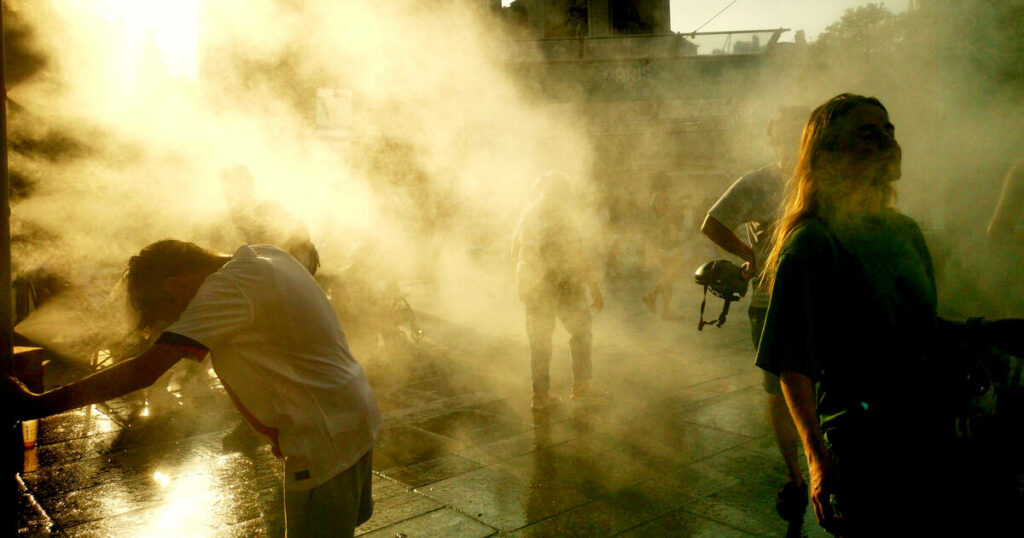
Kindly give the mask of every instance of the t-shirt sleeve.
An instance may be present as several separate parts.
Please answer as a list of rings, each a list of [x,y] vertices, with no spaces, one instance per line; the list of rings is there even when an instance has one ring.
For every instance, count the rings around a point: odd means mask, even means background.
[[[924,236],[920,228],[915,222],[911,221],[913,237],[913,243],[918,255],[924,265],[925,270],[933,291],[937,289],[937,285],[933,261]]]
[[[176,333],[168,332],[163,332],[158,338],[156,343],[173,346],[179,350],[184,357],[199,361],[205,357],[209,350],[206,346],[190,338]]]
[[[828,341],[829,319],[828,289],[835,284],[827,280],[834,277],[834,270],[828,265],[829,250],[805,242],[803,252],[784,253],[780,260],[755,363],[758,367],[777,375],[785,371],[800,373],[815,381],[821,377],[823,353],[827,352],[824,343]]]
[[[241,289],[225,275],[214,273],[207,278],[178,320],[165,329],[165,333],[171,333],[185,337],[200,344],[208,349],[212,349],[219,343],[230,339],[240,332],[250,328],[252,321],[252,305]]]
[[[753,213],[756,206],[755,192],[752,174],[740,178],[733,183],[708,211],[708,215],[721,223],[731,231],[740,225],[753,219]]]

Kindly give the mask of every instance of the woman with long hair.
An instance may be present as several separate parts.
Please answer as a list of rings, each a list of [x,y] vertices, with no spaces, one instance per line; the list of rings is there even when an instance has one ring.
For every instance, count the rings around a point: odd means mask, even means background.
[[[819,522],[830,532],[845,535],[886,535],[898,530],[922,530],[947,525],[965,512],[952,510],[958,463],[947,450],[947,417],[942,408],[949,396],[938,392],[938,385],[927,381],[935,366],[935,336],[947,325],[938,318],[934,270],[922,233],[914,220],[894,210],[895,192],[892,183],[900,178],[902,154],[886,109],[876,98],[842,93],[815,109],[805,125],[798,162],[789,183],[783,212],[775,230],[775,242],[766,263],[765,277],[772,295],[757,356],[757,365],[781,377],[782,390],[802,440],[809,465],[812,503]],[[991,322],[977,330],[986,337],[1006,337],[1009,328],[1021,329],[1020,319],[1009,323]]]

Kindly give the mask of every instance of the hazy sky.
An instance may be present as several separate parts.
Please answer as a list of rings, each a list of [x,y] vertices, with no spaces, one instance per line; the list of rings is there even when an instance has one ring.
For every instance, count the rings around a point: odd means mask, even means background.
[[[894,12],[905,11],[911,0],[739,0],[700,31],[715,31],[776,28],[783,27],[793,30],[783,35],[783,41],[791,41],[796,30],[805,30],[808,39],[813,39],[826,27],[840,18],[846,9],[874,3],[881,3]],[[729,4],[733,0],[671,0],[672,30],[679,32],[693,31]]]

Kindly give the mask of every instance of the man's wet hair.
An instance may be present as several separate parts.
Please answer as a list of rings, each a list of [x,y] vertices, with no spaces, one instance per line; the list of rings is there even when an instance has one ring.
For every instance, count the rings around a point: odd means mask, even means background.
[[[171,303],[173,299],[163,286],[164,280],[171,277],[184,275],[206,266],[215,255],[193,243],[170,239],[165,239],[151,244],[142,249],[139,254],[130,258],[124,278],[131,306],[141,317],[139,326],[148,327],[155,321],[154,314]]]

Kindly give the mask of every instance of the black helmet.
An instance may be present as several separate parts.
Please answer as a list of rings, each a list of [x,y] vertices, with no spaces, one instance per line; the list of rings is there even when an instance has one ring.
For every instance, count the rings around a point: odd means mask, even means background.
[[[704,325],[713,324],[720,327],[724,324],[731,302],[740,300],[746,293],[748,286],[748,281],[743,276],[741,268],[728,260],[721,259],[708,262],[698,268],[694,276],[696,284],[704,286],[704,298],[701,304],[701,317],[697,330],[702,330]],[[725,301],[722,312],[716,322],[707,322],[702,319],[706,302],[706,295],[709,288],[712,293]]]

